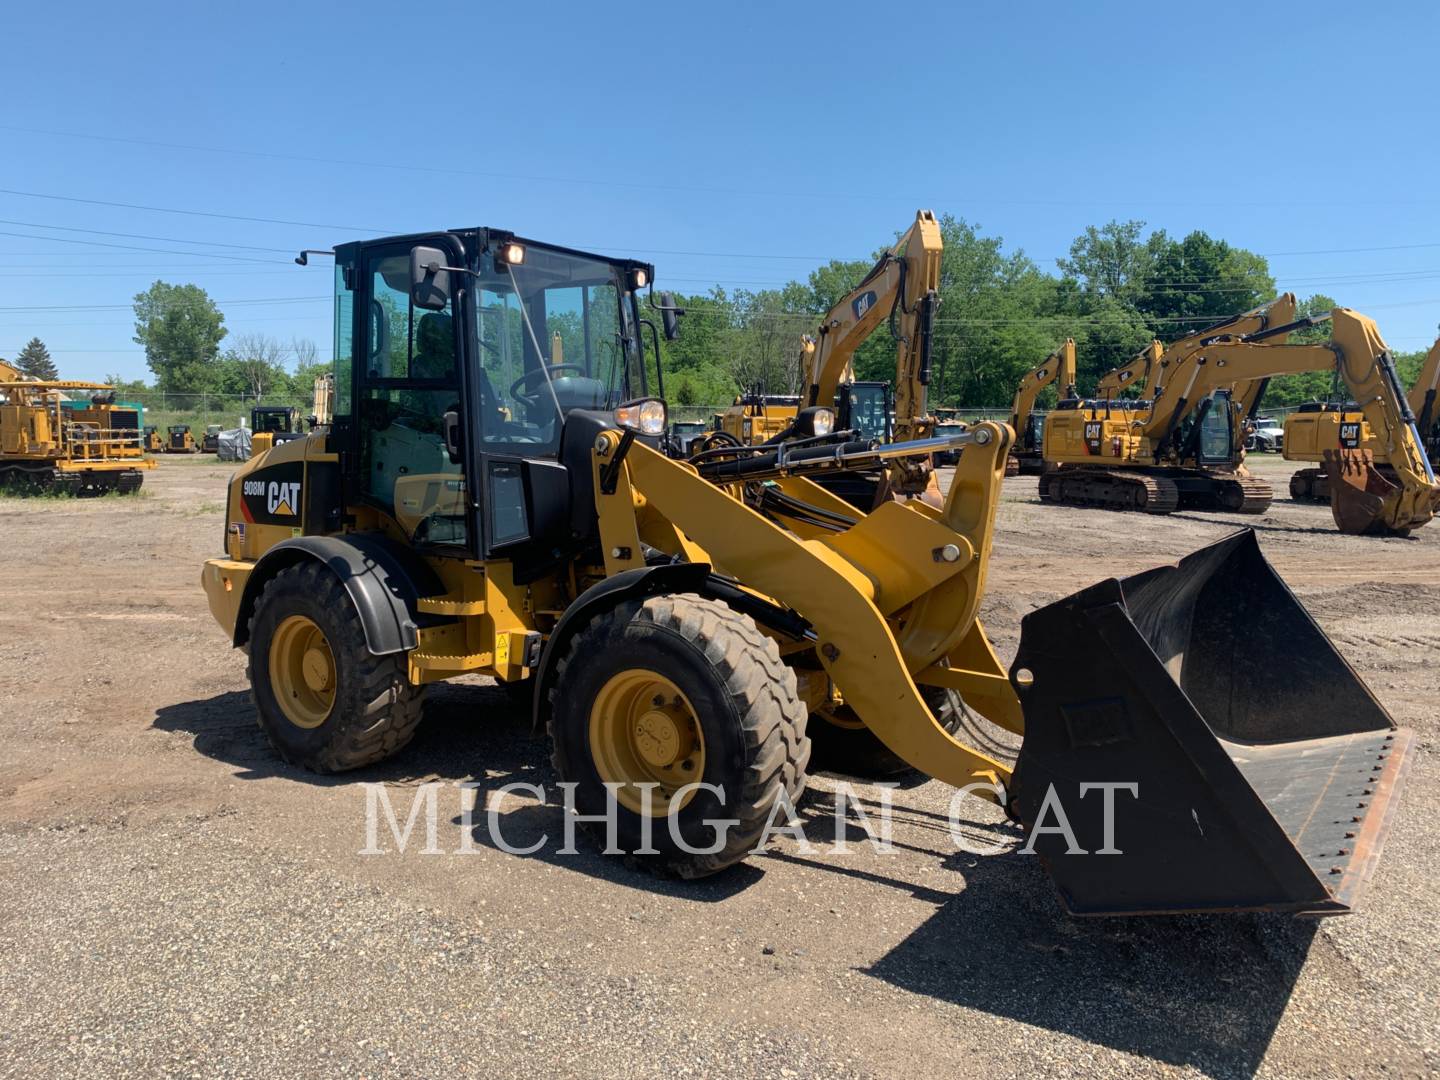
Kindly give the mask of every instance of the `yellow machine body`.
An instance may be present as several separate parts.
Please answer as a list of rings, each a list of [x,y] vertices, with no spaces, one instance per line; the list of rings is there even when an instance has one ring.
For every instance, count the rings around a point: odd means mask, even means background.
[[[726,800],[743,828],[758,828],[778,799],[803,792],[808,749],[805,714],[841,702],[890,752],[928,775],[999,803],[1032,829],[1058,777],[1137,775],[1144,790],[1133,818],[1135,853],[1087,868],[1040,848],[1069,908],[1085,914],[1261,908],[1322,914],[1348,910],[1372,860],[1355,857],[1324,881],[1306,861],[1311,836],[1280,802],[1291,767],[1251,776],[1244,743],[1286,753],[1374,758],[1389,799],[1408,745],[1263,560],[1252,534],[1241,533],[1174,566],[1099,585],[1028,616],[1015,666],[1006,671],[979,619],[1011,429],[983,421],[953,439],[964,447],[942,505],[898,499],[860,510],[814,482],[828,471],[931,455],[948,441],[930,438],[856,450],[838,442],[759,448],[730,460],[675,461],[659,450],[665,411],[655,400],[563,409],[562,396],[593,389],[542,370],[546,287],[579,279],[606,290],[648,279],[650,268],[524,241],[525,277],[511,235],[478,231],[342,245],[336,256],[360,291],[356,327],[374,310],[365,292],[408,286],[419,310],[446,310],[471,278],[496,290],[481,313],[504,314],[510,289],[527,297],[527,313],[508,324],[529,347],[524,376],[496,380],[503,345],[492,332],[456,339],[457,355],[486,374],[483,389],[381,377],[365,351],[384,335],[360,333],[349,379],[378,401],[339,424],[252,456],[228,482],[225,553],[206,562],[200,576],[213,615],[235,645],[246,647],[262,726],[287,759],[329,772],[379,760],[409,738],[425,684],[469,673],[532,689],[534,715],[549,722],[559,776],[591,800],[617,785],[623,834],[647,817],[678,815],[681,829],[700,826],[712,798]],[[1237,667],[1220,699],[1186,682],[1186,671],[1225,671],[1226,613],[1248,596],[1262,597],[1272,618],[1313,627],[1310,637],[1287,628],[1284,646],[1305,652],[1308,679],[1338,705],[1297,708],[1261,693],[1271,665]],[[556,449],[524,460],[475,450],[451,401],[480,401],[479,433],[536,432],[542,416],[564,421]],[[1015,760],[945,726],[929,702],[935,690],[954,692],[966,712],[1025,740]],[[719,872],[750,849],[722,844],[711,853],[659,853],[685,876]],[[1086,843],[1100,847],[1099,821],[1066,790]],[[1386,815],[1382,806],[1359,829],[1377,845]],[[678,782],[688,768],[722,792],[697,792]],[[467,521],[484,521],[480,541],[456,542]],[[653,776],[662,812],[634,792]],[[352,495],[383,478],[386,501]],[[490,478],[480,489],[463,481],[473,462]],[[1186,853],[1183,874],[1167,862],[1178,843]],[[590,370],[571,344],[565,368]],[[1327,788],[1310,813],[1331,817]],[[1103,667],[1121,662],[1129,682]]]
[[[78,381],[30,379],[11,367],[0,363],[0,483],[32,490],[49,490],[73,494],[131,493],[143,484],[143,471],[155,464],[144,457],[143,441],[136,410],[113,404],[113,389],[105,384]],[[73,408],[61,403],[76,390],[92,395],[89,404]]]

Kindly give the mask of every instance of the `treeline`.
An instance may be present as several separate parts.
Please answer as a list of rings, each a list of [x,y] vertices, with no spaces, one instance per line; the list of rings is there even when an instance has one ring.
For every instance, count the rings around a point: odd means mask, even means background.
[[[135,297],[135,342],[143,346],[154,383],[112,375],[105,380],[129,395],[142,394],[152,389],[170,397],[199,399],[209,397],[261,400],[266,398],[310,400],[315,377],[330,370],[330,363],[319,361],[316,343],[299,337],[286,344],[261,333],[242,334],[230,339],[222,313],[204,289],[192,284],[172,284],[159,281]]]
[[[1264,257],[1198,231],[1176,239],[1137,220],[1086,228],[1051,272],[968,222],[946,215],[939,220],[943,239],[939,308],[932,349],[931,406],[991,408],[1007,405],[1020,378],[1070,336],[1077,344],[1079,390],[1087,393],[1102,373],[1129,360],[1154,338],[1164,342],[1274,298],[1278,286]],[[718,405],[745,389],[785,394],[799,389],[801,336],[814,333],[822,316],[861,281],[879,255],[868,258],[830,261],[801,280],[762,290],[712,288],[708,292],[676,296],[687,311],[679,341],[661,343],[666,395],[674,405]],[[223,314],[201,287],[158,282],[135,298],[135,341],[144,346],[156,389],[166,394],[309,398],[315,375],[328,369],[308,339],[284,344],[259,333],[228,338]],[[1333,375],[1319,372],[1272,380],[1265,401],[1276,407],[1333,395]],[[856,377],[867,380],[893,379],[896,349],[885,322],[856,354]],[[1413,379],[1424,353],[1396,354],[1403,380]],[[1301,313],[1330,310],[1336,301],[1318,293],[1301,301]],[[142,380],[110,380],[135,393],[150,389]],[[1325,337],[1323,324],[1303,336]]]
[[[940,218],[944,245],[930,397],[931,406],[992,407],[1008,403],[1021,377],[1070,336],[1077,342],[1079,391],[1088,392],[1102,373],[1129,360],[1153,339],[1166,341],[1274,298],[1278,287],[1264,257],[1198,231],[1178,239],[1133,220],[1087,228],[1051,274],[1021,252],[1005,253],[1002,241],[955,217]],[[806,281],[758,291],[715,289],[679,298],[688,311],[680,341],[664,344],[667,395],[678,405],[724,401],[741,388],[782,394],[798,388],[800,334],[814,332],[821,316],[863,278],[874,258],[831,262],[811,273]],[[1331,395],[1332,376],[1324,372],[1273,380],[1265,403],[1280,406]],[[894,378],[895,346],[883,324],[856,355],[857,378],[879,380]],[[1331,297],[1316,294],[1302,301],[1302,312],[1329,310],[1337,304]],[[1412,378],[1424,353],[1398,355],[1403,378]],[[1307,332],[1313,337],[1327,334],[1322,328]]]

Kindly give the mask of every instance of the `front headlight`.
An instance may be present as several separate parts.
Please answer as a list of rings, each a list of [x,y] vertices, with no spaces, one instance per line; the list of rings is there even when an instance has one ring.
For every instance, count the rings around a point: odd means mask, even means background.
[[[663,435],[667,427],[667,412],[665,403],[658,399],[642,399],[623,404],[615,410],[615,419],[619,427],[644,435],[655,436]]]
[[[835,429],[835,415],[832,409],[825,407],[811,407],[801,411],[797,416],[794,425],[794,430],[799,437],[804,438],[829,436]]]

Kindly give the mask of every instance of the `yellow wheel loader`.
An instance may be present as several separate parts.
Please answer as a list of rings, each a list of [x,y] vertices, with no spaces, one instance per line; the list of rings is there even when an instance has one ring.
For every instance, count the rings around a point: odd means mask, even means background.
[[[129,494],[141,489],[145,470],[155,465],[145,457],[139,418],[136,408],[116,405],[114,389],[106,384],[66,380],[37,380],[0,361],[0,485],[24,492],[50,492],[75,495]],[[76,391],[89,393],[90,403],[74,408],[67,399]]]
[[[1043,416],[1035,412],[1034,407],[1041,391],[1058,380],[1061,391],[1061,400],[1073,400],[1076,395],[1076,351],[1073,339],[1069,339],[1038,367],[1027,373],[1017,389],[1013,404],[1010,425],[1017,438],[1007,468],[1008,475],[1037,474],[1043,472]]]
[[[1398,477],[1390,464],[1385,440],[1377,438],[1364,413],[1356,403],[1310,402],[1285,418],[1282,452],[1286,461],[1325,463],[1327,454],[1338,455],[1348,450],[1364,450],[1370,453],[1376,471],[1390,484],[1398,483]],[[1437,403],[1437,392],[1440,388],[1440,339],[1428,353],[1407,398],[1409,408],[1415,417],[1416,431],[1433,468],[1440,465],[1440,407]],[[1331,499],[1327,470],[1322,466],[1299,469],[1290,478],[1290,492],[1293,499],[1329,503]]]
[[[637,291],[654,276],[651,267],[475,228],[338,246],[335,416],[332,425],[250,459],[228,484],[225,550],[201,570],[210,609],[233,644],[245,649],[259,723],[280,755],[301,767],[333,772],[383,760],[412,737],[428,684],[466,673],[487,675],[529,694],[580,813],[609,816],[621,849],[690,877],[722,871],[758,848],[769,820],[804,790],[810,747],[808,713],[842,705],[896,756],[939,780],[1000,803],[1031,837],[1070,911],[1087,914],[1268,909],[1320,915],[1349,911],[1376,861],[1410,744],[1265,561],[1251,532],[1240,532],[1173,565],[1097,585],[1026,616],[1016,663],[1004,669],[978,620],[1011,431],[983,422],[958,435],[855,448],[841,437],[778,445],[740,459],[681,463],[662,453],[666,406],[648,392]],[[893,500],[860,512],[813,482],[827,473],[912,462],[945,448],[964,448],[943,506]],[[928,702],[934,689],[953,690],[965,711],[1024,738],[1014,765],[950,734]],[[563,366],[549,364],[542,345],[557,328],[569,333]]]

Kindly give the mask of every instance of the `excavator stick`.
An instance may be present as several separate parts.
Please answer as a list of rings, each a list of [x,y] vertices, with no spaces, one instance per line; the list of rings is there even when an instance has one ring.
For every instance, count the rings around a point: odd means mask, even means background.
[[[1394,531],[1385,523],[1384,516],[1387,500],[1394,497],[1398,488],[1376,469],[1372,450],[1358,449],[1324,450],[1323,458],[1333,517],[1337,527],[1343,533],[1354,535],[1384,535]]]
[[[1326,916],[1350,911],[1378,858],[1411,744],[1265,559],[1248,529],[1186,556],[1178,564],[1104,582],[1027,615],[1011,677],[1024,707],[1025,737],[1010,787],[1009,811],[1024,824],[1070,912],[1101,915],[1264,910]]]

